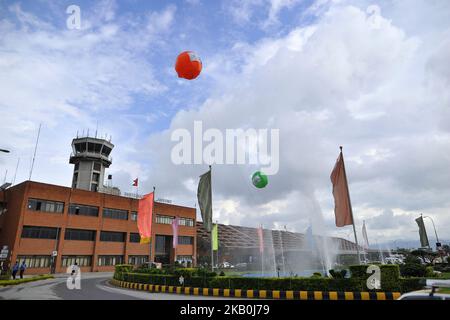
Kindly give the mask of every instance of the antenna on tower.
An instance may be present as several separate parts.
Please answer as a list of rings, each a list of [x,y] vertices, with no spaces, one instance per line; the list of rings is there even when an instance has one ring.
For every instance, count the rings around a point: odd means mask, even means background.
[[[32,161],[30,172],[29,179],[30,181],[31,179],[34,166],[35,159],[38,145],[39,137],[40,137],[41,125],[43,124],[40,124],[39,127],[38,134],[35,147],[34,154]]]
[[[87,130],[87,137],[89,137],[89,127]]]
[[[98,121],[97,119],[96,125],[95,138],[97,138],[98,125]]]

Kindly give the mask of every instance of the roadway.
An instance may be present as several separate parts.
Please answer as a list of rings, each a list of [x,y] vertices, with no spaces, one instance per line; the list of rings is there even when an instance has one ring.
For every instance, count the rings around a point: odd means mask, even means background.
[[[209,297],[186,295],[159,293],[153,293],[128,289],[120,288],[110,285],[109,281],[112,277],[112,273],[83,273],[81,279],[81,289],[68,289],[66,284],[67,274],[55,275],[54,279],[43,280],[5,287],[0,287],[0,299],[9,300],[187,300],[226,299],[219,297]]]

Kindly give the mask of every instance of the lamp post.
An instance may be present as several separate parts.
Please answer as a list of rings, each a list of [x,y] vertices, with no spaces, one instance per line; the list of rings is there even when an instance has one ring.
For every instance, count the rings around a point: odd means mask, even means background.
[[[436,249],[438,252],[438,245],[440,245],[440,244],[437,232],[435,226],[433,219],[429,216],[422,216],[425,218],[429,218],[431,221],[433,225],[434,230],[436,238]]]

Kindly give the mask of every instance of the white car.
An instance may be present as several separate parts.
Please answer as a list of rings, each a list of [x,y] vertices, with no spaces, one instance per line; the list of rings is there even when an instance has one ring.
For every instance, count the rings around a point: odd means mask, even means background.
[[[442,293],[436,292],[437,289],[442,288],[450,288],[450,281],[446,280],[427,280],[427,287],[432,287],[424,290],[415,291],[404,294],[399,297],[398,300],[445,300],[450,301],[450,294],[446,293]]]
[[[234,268],[234,265],[230,264],[232,263],[227,262],[223,262],[221,265],[222,268]]]

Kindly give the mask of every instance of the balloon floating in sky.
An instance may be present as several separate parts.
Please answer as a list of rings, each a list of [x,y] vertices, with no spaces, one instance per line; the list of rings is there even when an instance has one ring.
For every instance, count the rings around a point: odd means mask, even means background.
[[[197,78],[200,73],[202,69],[202,63],[199,56],[195,53],[191,51],[185,51],[178,55],[175,66],[175,69],[177,73],[179,78],[182,78],[190,80]]]
[[[258,171],[254,173],[252,177],[252,182],[255,187],[260,188],[264,188],[268,183],[268,179],[266,175],[259,171]]]

